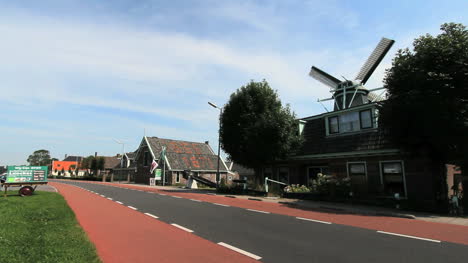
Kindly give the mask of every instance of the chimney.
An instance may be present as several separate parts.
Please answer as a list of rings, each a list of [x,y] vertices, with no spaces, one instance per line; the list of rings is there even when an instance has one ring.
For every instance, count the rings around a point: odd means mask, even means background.
[[[205,141],[205,144],[209,145],[209,141]]]

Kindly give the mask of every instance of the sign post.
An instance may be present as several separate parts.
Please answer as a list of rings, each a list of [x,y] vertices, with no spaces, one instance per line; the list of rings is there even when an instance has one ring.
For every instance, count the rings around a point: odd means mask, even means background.
[[[28,196],[32,194],[38,185],[42,185],[47,184],[48,166],[8,166],[7,171],[7,176],[5,181],[3,184],[5,190],[4,197],[6,197],[7,193],[8,187],[13,186],[17,186],[21,187],[19,191],[21,196]]]
[[[7,174],[6,183],[26,183],[43,182],[47,182],[47,176],[48,166],[8,166],[8,170]]]

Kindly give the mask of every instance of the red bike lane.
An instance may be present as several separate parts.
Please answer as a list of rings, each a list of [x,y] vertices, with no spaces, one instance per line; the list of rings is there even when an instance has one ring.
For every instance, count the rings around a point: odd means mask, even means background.
[[[362,228],[418,237],[468,245],[468,227],[459,225],[430,222],[412,219],[378,216],[337,213],[332,213],[312,211],[289,207],[284,204],[269,202],[265,202],[226,197],[222,196],[199,193],[188,193],[157,189],[134,185],[125,185],[113,183],[98,183],[120,187],[136,189],[147,191],[167,194],[189,199],[195,199],[206,202],[223,204],[242,208],[259,210],[272,213],[323,221]]]
[[[90,240],[95,244],[98,254],[103,262],[190,262],[257,262],[257,261],[192,234],[184,231],[139,212],[97,195],[83,190],[77,187],[64,184],[51,182],[50,184],[57,188],[60,194],[64,197],[76,216],[79,223],[87,234]]]

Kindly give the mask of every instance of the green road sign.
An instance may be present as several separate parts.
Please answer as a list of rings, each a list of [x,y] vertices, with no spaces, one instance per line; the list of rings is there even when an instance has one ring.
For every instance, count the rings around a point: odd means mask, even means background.
[[[48,166],[8,166],[6,182],[9,183],[20,183],[41,182],[47,182]]]

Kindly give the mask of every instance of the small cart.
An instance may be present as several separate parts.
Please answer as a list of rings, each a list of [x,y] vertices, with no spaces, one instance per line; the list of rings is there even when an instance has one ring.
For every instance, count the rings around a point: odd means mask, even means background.
[[[47,166],[8,166],[7,177],[1,178],[0,183],[4,190],[4,197],[8,196],[7,195],[7,191],[9,187],[20,187],[19,192],[20,196],[29,196],[33,194],[38,185],[43,185],[47,184]]]
[[[19,191],[19,195],[24,196],[29,196],[33,194],[38,185],[44,185],[48,183],[46,182],[28,182],[26,183],[3,183],[2,186],[4,189],[4,197],[8,196],[7,195],[7,191],[9,187],[20,187]]]

